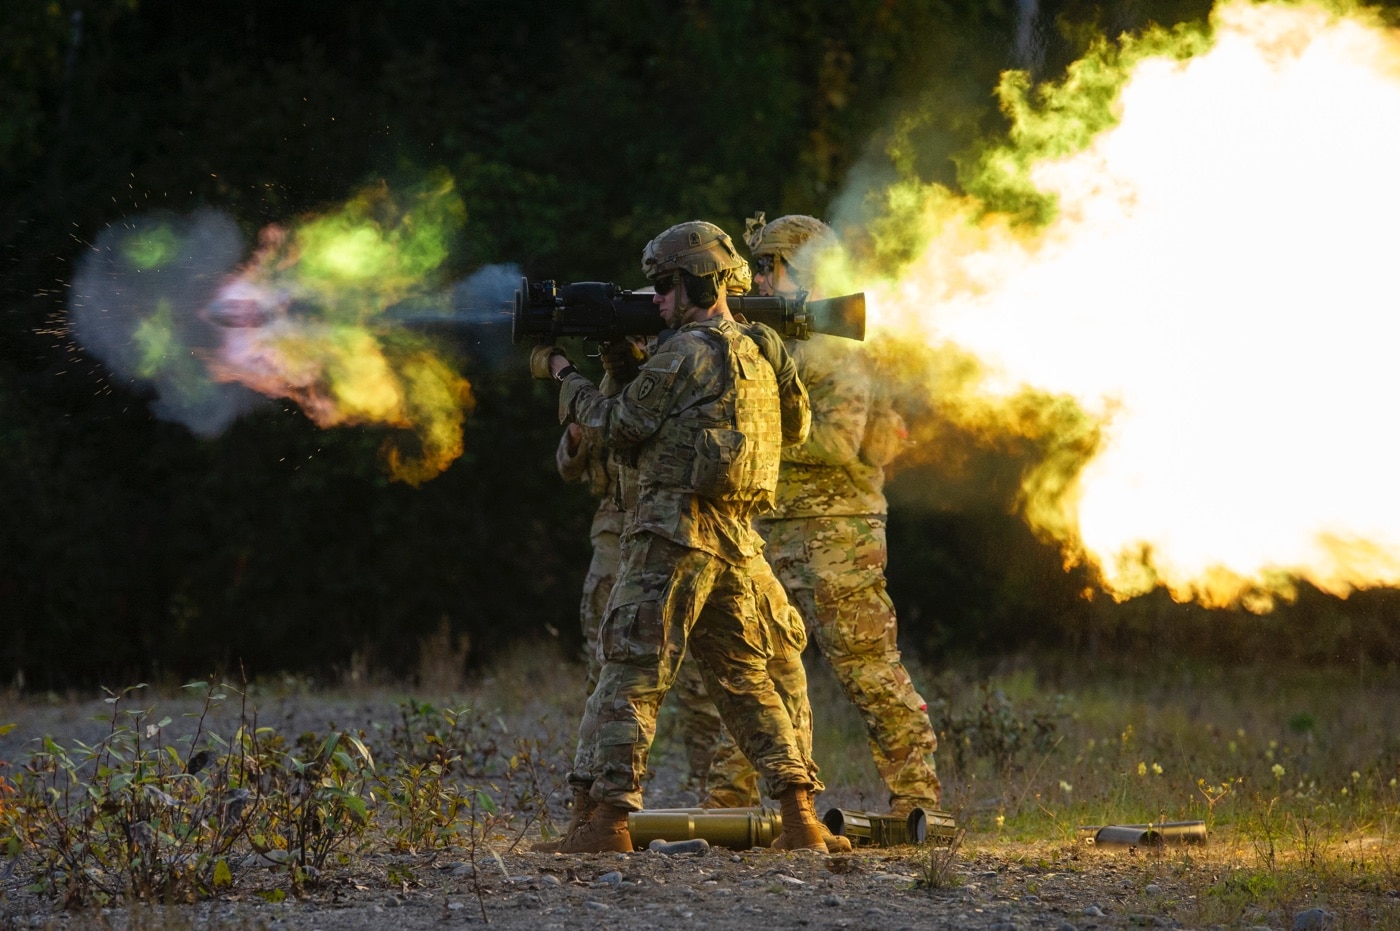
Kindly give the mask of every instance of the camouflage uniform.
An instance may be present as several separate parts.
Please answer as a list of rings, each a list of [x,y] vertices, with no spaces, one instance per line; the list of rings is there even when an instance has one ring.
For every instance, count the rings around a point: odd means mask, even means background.
[[[676,727],[686,748],[692,773],[707,807],[753,807],[761,803],[757,774],[722,725],[718,712],[710,698],[698,665],[689,659],[681,665],[674,688],[681,713]],[[801,658],[809,637],[801,616],[795,609],[770,619],[771,656],[768,669],[787,707],[803,754],[815,779],[818,769],[812,757],[812,713],[806,687],[806,671]],[[777,337],[775,331],[744,325],[758,338]],[[806,438],[806,431],[798,435],[784,435],[784,446],[801,444]]]
[[[895,811],[917,804],[936,804],[942,796],[934,761],[936,738],[921,699],[899,657],[895,612],[885,584],[887,503],[883,493],[884,467],[899,448],[899,416],[877,396],[859,348],[832,337],[817,336],[804,343],[788,342],[810,396],[813,414],[811,435],[802,447],[784,449],[775,510],[756,521],[767,544],[767,557],[863,721],[876,768],[888,789]],[[710,774],[711,786],[743,786],[746,762],[722,741]]]
[[[686,748],[692,771],[701,773],[700,788],[707,807],[752,807],[761,803],[757,774],[723,726],[698,665],[688,659],[682,663],[674,686],[682,713],[678,728]],[[768,619],[766,630],[770,647],[769,672],[789,713],[802,757],[806,760],[818,791],[823,787],[815,778],[818,770],[812,756],[812,712],[806,688],[806,671],[801,657],[809,639],[800,613],[789,605],[788,610]]]
[[[598,649],[599,632],[606,605],[622,562],[620,541],[626,516],[620,505],[618,487],[619,467],[602,443],[596,430],[581,429],[581,437],[571,452],[568,431],[563,432],[556,453],[556,467],[564,481],[582,483],[600,500],[590,528],[592,557],[584,583],[580,606],[580,623],[583,640],[582,655],[587,673],[587,695],[597,686],[602,663]],[[688,653],[683,661],[674,687],[678,734],[684,745],[690,781],[703,796],[722,726],[719,712],[708,696],[697,660]],[[753,802],[743,801],[743,805],[758,804],[757,773],[744,762],[743,778],[747,778]],[[789,712],[810,725],[810,709],[806,704],[804,690],[802,702],[792,702]],[[743,759],[732,740],[723,741],[735,757]],[[797,626],[804,645],[807,637],[797,616]],[[606,394],[614,393],[606,383],[599,388]],[[810,733],[803,742],[810,755]]]
[[[587,696],[596,688],[602,663],[598,650],[598,636],[607,602],[622,562],[620,542],[626,516],[621,507],[618,488],[620,468],[601,441],[597,430],[579,428],[581,435],[572,452],[567,429],[562,435],[556,452],[556,467],[563,481],[584,484],[600,500],[589,531],[593,555],[584,582],[580,606],[580,624],[583,640],[582,653],[587,675]],[[707,790],[708,776],[720,739],[722,724],[718,710],[709,698],[697,660],[689,653],[682,662],[673,690],[676,715],[676,731],[684,746],[690,784],[703,796]],[[747,781],[746,800],[735,805],[758,804],[757,774],[744,760],[742,775]],[[810,731],[810,710],[803,690],[800,701],[785,702],[796,720],[806,720]],[[792,694],[790,669],[778,667],[780,694]],[[599,390],[611,397],[622,387],[605,379]],[[734,742],[726,737],[723,743],[738,760],[743,759]],[[804,644],[807,636],[797,615],[797,626]],[[810,757],[810,732],[802,743]]]
[[[710,777],[715,759],[717,746],[734,746],[732,740],[721,742],[722,724],[718,709],[709,698],[700,666],[692,654],[688,653],[681,663],[671,691],[676,707],[675,733],[684,748],[689,774],[687,786],[703,798],[709,790]],[[753,797],[757,798],[757,773],[749,766],[746,771],[752,782]]]
[[[625,516],[616,500],[617,468],[595,430],[583,429],[575,450],[571,454],[568,432],[562,434],[556,454],[556,463],[559,474],[566,482],[584,482],[592,495],[601,498],[590,528],[592,558],[584,583],[580,607],[580,617],[589,694],[596,685],[601,664],[597,656],[598,633],[606,604],[620,566],[620,542]]]
[[[577,372],[565,376],[560,397],[561,418],[599,430],[602,441],[636,462],[636,483],[623,483],[628,522],[622,541],[622,565],[600,630],[601,676],[584,712],[572,783],[588,786],[595,801],[634,811],[642,806],[641,782],[655,730],[656,712],[688,647],[700,661],[707,687],[747,756],[757,764],[769,795],[816,784],[808,762],[800,752],[792,721],[767,669],[772,647],[762,616],[791,610],[780,586],[762,555],[762,544],[750,521],[755,510],[770,501],[777,475],[781,420],[774,370],[752,341],[727,317],[683,325],[648,361],[617,398],[607,398]]]

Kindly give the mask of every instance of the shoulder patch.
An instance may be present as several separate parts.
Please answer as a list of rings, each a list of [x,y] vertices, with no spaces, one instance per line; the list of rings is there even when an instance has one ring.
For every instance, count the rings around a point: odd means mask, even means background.
[[[667,403],[667,396],[685,360],[684,354],[677,352],[662,352],[652,357],[644,363],[637,378],[629,388],[638,402],[644,407],[653,411],[658,410]]]

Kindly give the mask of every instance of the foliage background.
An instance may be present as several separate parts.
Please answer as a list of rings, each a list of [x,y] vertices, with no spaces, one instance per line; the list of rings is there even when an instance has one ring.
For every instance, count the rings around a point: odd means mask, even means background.
[[[699,216],[736,231],[751,211],[827,213],[852,176],[877,180],[894,170],[885,147],[895,126],[911,126],[922,177],[956,185],[958,159],[1003,130],[991,91],[1002,69],[1026,66],[1039,79],[1056,77],[1094,35],[1205,17],[1202,0],[813,2],[584,0],[566,7],[540,0],[344,0],[334,5],[263,0],[6,0],[0,7],[0,611],[0,683],[51,688],[243,667],[254,677],[286,669],[320,676],[413,673],[425,645],[446,644],[480,663],[517,638],[557,638],[561,657],[577,651],[576,609],[593,501],[555,476],[552,392],[531,382],[502,332],[485,332],[467,351],[476,398],[464,458],[420,490],[386,482],[376,461],[373,430],[317,430],[292,406],[271,405],[209,441],[151,417],[139,390],[112,377],[61,334],[65,290],[82,249],[107,225],[151,211],[220,207],[236,216],[250,238],[265,223],[332,206],[370,178],[413,177],[441,165],[456,177],[470,214],[452,271],[463,276],[488,263],[516,263],[530,276],[635,282],[639,247],[665,225]],[[895,476],[889,578],[907,646],[935,662],[988,659],[1033,646],[1148,664],[1165,658],[1281,655],[1323,662],[1395,662],[1395,593],[1376,590],[1340,602],[1305,589],[1298,603],[1263,618],[1176,605],[1160,593],[1122,605],[1084,596],[1094,579],[1033,538],[1011,508],[1018,477],[1038,451],[950,435],[954,454]]]

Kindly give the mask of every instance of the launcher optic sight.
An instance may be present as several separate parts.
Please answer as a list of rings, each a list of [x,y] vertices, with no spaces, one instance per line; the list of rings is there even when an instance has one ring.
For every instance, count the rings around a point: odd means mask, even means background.
[[[608,282],[582,282],[558,284],[554,281],[523,278],[514,298],[512,336],[514,343],[550,344],[568,336],[610,342],[628,336],[655,336],[665,328],[651,292],[627,290]],[[863,341],[865,332],[865,296],[861,293],[817,300],[807,300],[805,291],[792,298],[730,295],[727,300],[731,312],[753,322],[763,322],[788,338],[807,339],[816,332]]]

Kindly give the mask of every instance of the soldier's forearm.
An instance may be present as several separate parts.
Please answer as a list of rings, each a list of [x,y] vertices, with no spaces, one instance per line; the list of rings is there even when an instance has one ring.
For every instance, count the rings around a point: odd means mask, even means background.
[[[784,448],[782,456],[783,460],[807,465],[840,466],[848,464],[856,458],[859,452],[863,430],[853,431],[846,425],[835,426],[814,422],[807,441],[799,446]]]
[[[596,430],[600,442],[610,448],[620,450],[630,449],[654,433],[659,426],[659,419],[628,403],[628,397],[625,393],[609,398],[583,376],[569,375],[564,381],[560,399],[560,415],[565,421],[575,423],[586,430]]]

